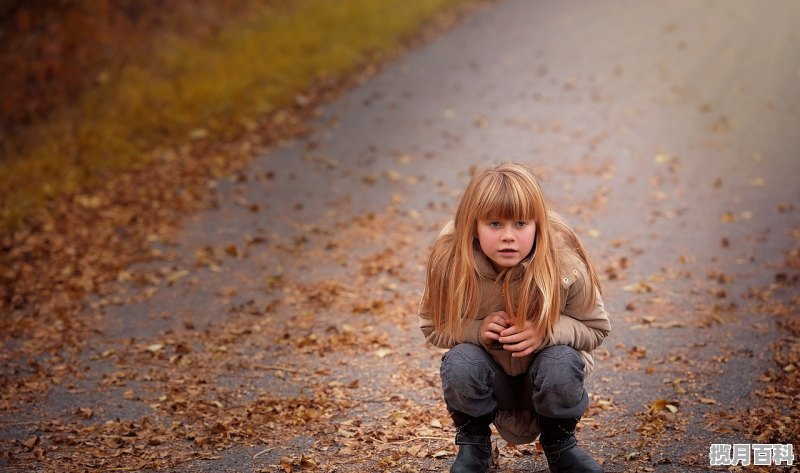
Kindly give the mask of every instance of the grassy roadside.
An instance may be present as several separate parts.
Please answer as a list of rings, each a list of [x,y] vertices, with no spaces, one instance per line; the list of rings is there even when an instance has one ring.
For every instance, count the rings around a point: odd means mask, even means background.
[[[292,103],[300,93],[325,79],[338,77],[391,51],[426,20],[444,10],[472,0],[338,0],[334,2],[296,0],[253,8],[247,16],[232,21],[207,40],[168,37],[152,56],[131,62],[113,77],[103,77],[101,86],[85,92],[73,103],[5,141],[0,158],[0,227],[10,229],[39,212],[48,198],[89,188],[125,171],[145,166],[153,159],[153,149],[171,146],[196,138],[232,137],[254,126],[256,118]]]

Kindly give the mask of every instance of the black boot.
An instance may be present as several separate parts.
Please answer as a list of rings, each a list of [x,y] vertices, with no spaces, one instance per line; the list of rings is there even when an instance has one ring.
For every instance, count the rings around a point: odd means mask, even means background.
[[[485,473],[491,468],[493,461],[493,456],[490,439],[491,434],[490,425],[494,418],[494,412],[478,417],[469,416],[461,412],[449,409],[457,431],[455,443],[460,446],[455,460],[450,470],[451,473]]]
[[[585,472],[596,473],[603,473],[603,468],[584,450],[577,445],[577,441],[574,434],[578,419],[572,418],[553,418],[538,416],[538,422],[541,433],[540,442],[544,450],[551,473],[581,473]]]

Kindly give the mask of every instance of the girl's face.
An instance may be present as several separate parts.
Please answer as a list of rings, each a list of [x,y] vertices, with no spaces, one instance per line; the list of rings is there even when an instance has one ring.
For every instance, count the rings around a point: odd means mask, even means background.
[[[536,230],[535,222],[525,220],[521,221],[496,219],[497,220],[478,220],[477,229],[478,237],[481,249],[491,261],[494,268],[499,272],[512,267],[521,262],[531,252],[535,240]]]

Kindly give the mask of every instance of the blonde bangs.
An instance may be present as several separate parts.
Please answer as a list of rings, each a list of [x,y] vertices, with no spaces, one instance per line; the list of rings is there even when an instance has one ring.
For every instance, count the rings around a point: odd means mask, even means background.
[[[477,200],[476,216],[480,220],[538,220],[535,215],[536,203],[535,197],[528,189],[515,179],[511,179],[506,174],[494,173],[487,177],[482,194]]]

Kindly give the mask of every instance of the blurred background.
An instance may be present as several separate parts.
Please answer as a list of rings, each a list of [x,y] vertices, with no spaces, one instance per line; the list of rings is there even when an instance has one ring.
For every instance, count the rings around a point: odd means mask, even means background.
[[[243,130],[254,128],[259,116],[287,105],[307,105],[313,100],[298,93],[340,78],[346,73],[387,56],[431,18],[459,4],[477,3],[461,0],[410,1],[406,2],[351,0],[328,2],[301,0],[193,0],[184,2],[116,0],[81,1],[5,0],[0,7],[0,141],[0,226],[13,227],[36,216],[46,198],[101,183],[121,171],[148,163],[152,149],[204,137],[233,137]]]

